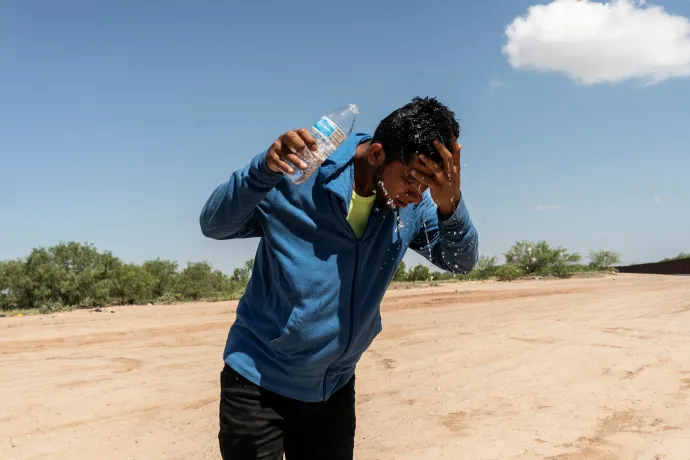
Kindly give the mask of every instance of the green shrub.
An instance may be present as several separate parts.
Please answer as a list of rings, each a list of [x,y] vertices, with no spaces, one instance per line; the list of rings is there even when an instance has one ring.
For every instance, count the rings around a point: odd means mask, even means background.
[[[408,276],[406,269],[406,265],[404,261],[401,261],[397,268],[393,278],[393,281],[403,281],[407,280],[407,276]]]
[[[545,241],[538,241],[536,244],[528,241],[518,241],[505,255],[506,263],[519,266],[526,274],[550,275],[555,272],[564,273],[565,269],[561,265],[572,265],[577,263],[581,260],[581,256],[576,253],[568,253],[566,249],[561,247],[552,247]]]
[[[469,273],[475,275],[470,278],[479,279],[488,279],[496,275],[499,267],[497,263],[496,257],[481,256],[478,260],[473,271]]]
[[[144,304],[152,302],[153,298],[153,289],[155,285],[155,280],[152,275],[139,265],[131,264],[122,264],[115,272],[113,282],[113,295],[116,302],[122,305],[137,304]]]
[[[147,261],[142,265],[125,263],[108,252],[99,252],[92,245],[69,242],[46,248],[36,248],[24,259],[0,261],[0,310],[11,311],[25,309],[34,309],[49,312],[70,308],[102,306],[116,304],[172,303],[189,300],[220,300],[240,298],[252,273],[253,261],[249,261],[230,276],[214,269],[206,262],[191,262],[180,272],[176,261],[158,259]]]
[[[550,267],[547,274],[560,278],[568,278],[572,276],[574,271],[572,266],[566,263],[562,262],[558,262]]]
[[[677,256],[673,257],[665,258],[661,260],[659,261],[661,262],[665,262],[675,260],[685,259],[690,258],[690,253],[680,252]]]
[[[497,279],[500,281],[512,281],[517,279],[525,275],[525,271],[520,267],[514,264],[504,264],[497,268],[496,273]]]
[[[182,296],[178,293],[167,292],[160,296],[155,299],[154,303],[158,305],[172,305],[180,302],[184,300]]]
[[[419,264],[407,272],[407,281],[427,281],[431,280],[432,276],[430,269],[428,267],[421,264]]]
[[[41,305],[38,310],[38,313],[44,315],[67,311],[71,310],[71,308],[65,305],[58,301],[48,301]]]
[[[589,256],[590,262],[590,267],[595,270],[605,270],[620,264],[621,262],[621,256],[617,253],[613,251],[603,250],[598,251],[594,251],[590,252]]]
[[[142,268],[151,275],[153,279],[152,294],[153,298],[158,298],[173,291],[177,281],[178,275],[178,266],[177,262],[158,258],[158,259],[146,261],[143,265]]]

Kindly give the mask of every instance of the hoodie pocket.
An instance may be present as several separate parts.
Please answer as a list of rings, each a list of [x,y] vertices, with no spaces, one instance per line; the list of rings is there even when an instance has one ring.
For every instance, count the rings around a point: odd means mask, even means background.
[[[303,322],[303,310],[299,308],[293,308],[293,309],[285,326],[278,337],[270,341],[269,343],[272,349],[281,354],[289,356],[294,354],[305,347],[299,336],[299,330]]]

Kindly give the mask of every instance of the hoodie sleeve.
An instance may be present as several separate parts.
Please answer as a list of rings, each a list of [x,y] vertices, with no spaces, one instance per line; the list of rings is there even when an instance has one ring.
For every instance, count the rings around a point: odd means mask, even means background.
[[[266,151],[252,159],[249,165],[233,173],[229,180],[219,185],[208,199],[202,209],[200,216],[200,223],[202,234],[206,237],[219,240],[257,237],[262,236],[262,230],[256,215],[256,208],[285,176],[281,173],[275,173],[268,169],[265,160]]]
[[[440,269],[454,273],[462,274],[469,273],[474,267],[478,258],[478,233],[471,220],[463,198],[459,203],[453,215],[449,218],[444,220],[439,216],[437,207],[427,192],[419,206],[419,211],[421,215],[420,227],[409,247],[424,257]]]

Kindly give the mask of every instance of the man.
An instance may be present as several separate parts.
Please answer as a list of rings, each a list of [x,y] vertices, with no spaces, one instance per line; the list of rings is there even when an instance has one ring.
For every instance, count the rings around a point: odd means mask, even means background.
[[[292,165],[307,169],[296,153],[308,148],[316,151],[316,142],[305,128],[287,132],[214,191],[200,214],[202,234],[214,240],[261,237],[250,282],[238,306],[236,320],[229,333],[224,354],[225,366],[221,374],[221,388],[219,440],[222,457],[227,460],[281,459],[285,453],[287,460],[336,460],[353,458],[355,427],[355,365],[381,329],[380,302],[408,247],[414,250],[442,269],[457,273],[468,273],[476,264],[478,239],[460,191],[460,162],[459,127],[452,111],[433,98],[416,98],[381,121],[373,136],[355,132],[303,183],[297,186],[283,173],[293,173]]]

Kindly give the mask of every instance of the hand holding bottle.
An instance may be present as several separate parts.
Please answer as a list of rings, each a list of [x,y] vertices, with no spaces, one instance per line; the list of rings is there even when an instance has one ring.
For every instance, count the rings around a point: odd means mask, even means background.
[[[291,175],[295,173],[293,165],[303,171],[309,166],[296,154],[307,148],[314,152],[318,150],[318,145],[316,141],[306,128],[288,131],[280,136],[270,147],[266,155],[266,166],[273,172]]]
[[[303,128],[283,134],[268,150],[266,162],[269,169],[276,173],[284,173],[296,184],[300,184],[306,181],[333,152],[342,144],[351,133],[359,110],[355,104],[349,104],[349,106],[334,110],[321,117],[310,129]]]

